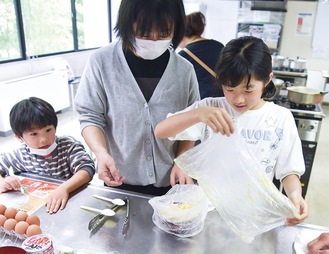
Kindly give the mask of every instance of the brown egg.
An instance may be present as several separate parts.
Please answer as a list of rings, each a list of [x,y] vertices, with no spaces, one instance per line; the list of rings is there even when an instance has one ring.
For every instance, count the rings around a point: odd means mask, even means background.
[[[27,230],[27,229],[30,225],[25,221],[21,221],[17,222],[17,223],[14,229],[17,234],[25,234]]]
[[[4,228],[5,229],[11,231],[9,230],[14,230],[17,223],[17,221],[15,219],[11,218],[10,218],[5,221],[3,226]]]
[[[5,205],[1,204],[0,205],[0,214],[2,214],[3,215],[7,208]]]
[[[0,226],[1,228],[4,224],[4,223],[7,219],[4,215],[0,214]]]
[[[8,207],[4,213],[4,215],[8,218],[6,219],[12,218],[14,219],[17,213],[17,210],[15,208],[11,207],[10,207],[9,208]]]
[[[26,221],[26,220],[28,216],[28,214],[26,212],[22,211],[18,211],[15,217],[15,220],[18,222],[22,221]]]
[[[36,225],[40,226],[40,220],[38,216],[32,214],[28,216],[26,220],[26,222],[30,224],[31,225],[35,224]]]
[[[26,233],[26,234],[28,237],[39,234],[42,234],[42,230],[41,230],[40,226],[34,224],[32,225],[31,225],[27,228]]]

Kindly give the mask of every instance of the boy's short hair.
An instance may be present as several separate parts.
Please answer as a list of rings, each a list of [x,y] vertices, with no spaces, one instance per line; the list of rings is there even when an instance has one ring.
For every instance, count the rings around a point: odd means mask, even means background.
[[[39,129],[43,128],[49,125],[53,125],[56,129],[58,121],[56,113],[52,105],[45,101],[39,98],[35,97],[30,97],[27,99],[25,99],[15,104],[12,108],[9,115],[11,127],[15,135],[22,137],[23,133],[29,131],[36,128]]]

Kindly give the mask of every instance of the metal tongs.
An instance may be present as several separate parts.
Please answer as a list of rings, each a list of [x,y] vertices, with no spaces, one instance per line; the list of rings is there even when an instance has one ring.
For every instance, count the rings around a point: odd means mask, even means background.
[[[98,230],[104,223],[105,222],[104,217],[107,217],[102,213],[100,213],[94,217],[89,223],[88,226],[88,230],[90,230],[92,234],[96,233]],[[121,206],[115,205],[110,208],[110,209],[114,211]]]
[[[128,197],[126,199],[126,205],[127,203],[126,210],[126,216],[123,223],[122,228],[122,233],[124,237],[126,237],[128,232],[129,225],[130,219],[130,201]]]

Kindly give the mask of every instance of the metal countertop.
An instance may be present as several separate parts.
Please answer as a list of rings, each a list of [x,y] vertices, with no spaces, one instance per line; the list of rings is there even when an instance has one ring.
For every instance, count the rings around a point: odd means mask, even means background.
[[[306,228],[296,227],[280,227],[265,233],[257,237],[249,244],[237,237],[221,218],[216,210],[209,212],[205,221],[205,226],[201,233],[191,238],[180,238],[164,232],[155,226],[152,220],[153,208],[149,205],[148,200],[152,197],[137,193],[119,190],[110,187],[94,186],[89,184],[81,188],[71,196],[64,210],[52,215],[46,213],[45,207],[41,207],[35,214],[39,216],[44,233],[51,235],[55,248],[66,246],[77,250],[84,250],[80,252],[78,251],[74,253],[111,253],[121,254],[125,253],[144,254],[151,253],[162,254],[166,253],[199,254],[203,253],[240,254],[258,253],[267,254],[287,254],[292,253],[292,245],[297,234],[302,230],[311,230]],[[91,235],[88,229],[88,223],[97,213],[87,211],[80,208],[80,204],[101,209],[109,208],[113,204],[91,197],[95,194],[111,198],[124,198],[129,197],[130,201],[130,224],[127,237],[123,236],[121,231],[123,222],[126,214],[126,206],[119,208],[114,217],[109,217],[104,224],[95,234]]]

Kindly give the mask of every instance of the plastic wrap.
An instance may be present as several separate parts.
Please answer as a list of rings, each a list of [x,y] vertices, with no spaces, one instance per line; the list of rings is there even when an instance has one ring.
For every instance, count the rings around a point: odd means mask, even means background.
[[[181,237],[191,237],[201,232],[204,227],[204,223],[208,210],[208,200],[204,192],[200,186],[191,184],[183,185],[176,184],[165,195],[151,198],[149,201],[150,205],[153,207],[154,211],[152,218],[155,225],[166,232]]]
[[[244,145],[237,134],[234,134],[229,137],[219,134],[215,134],[213,138],[197,146],[178,157],[175,161],[180,168],[191,177],[195,178],[219,213],[237,235],[247,242],[251,242],[257,235],[284,224],[286,217],[290,217],[298,214],[297,210],[289,199],[280,192],[260,167]]]

